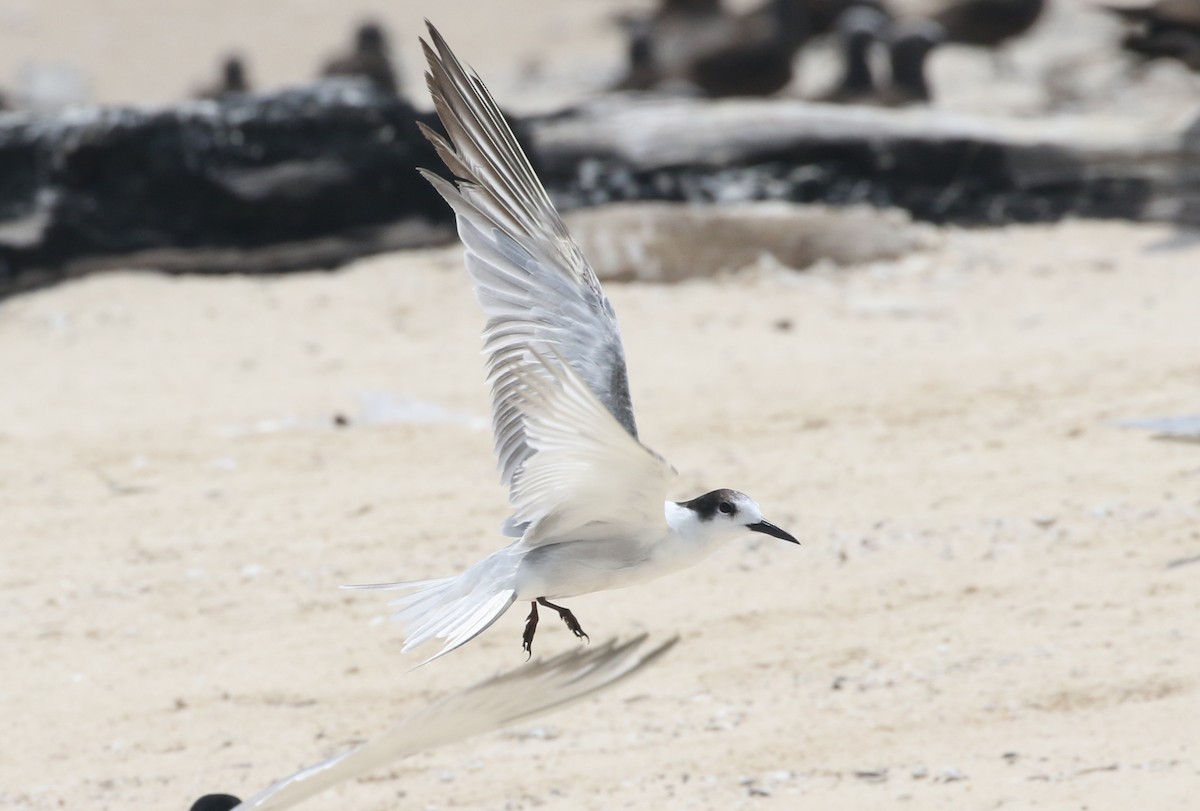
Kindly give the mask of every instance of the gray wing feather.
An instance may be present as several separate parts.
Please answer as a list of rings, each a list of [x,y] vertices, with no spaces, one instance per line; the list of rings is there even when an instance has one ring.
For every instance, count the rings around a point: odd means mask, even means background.
[[[553,345],[616,419],[636,439],[637,433],[628,386],[625,358],[615,313],[595,274],[574,242],[496,105],[481,81],[458,61],[434,27],[429,27],[433,47],[422,41],[428,65],[427,82],[438,113],[449,136],[449,142],[424,127],[424,131],[456,179],[455,185],[427,172],[421,172],[454,209],[477,299],[488,318],[484,333],[488,380],[492,388],[494,445],[502,481],[509,488],[532,452],[526,441],[514,360],[522,367],[537,365],[530,347]]]
[[[675,644],[676,638],[642,651],[645,635],[624,642],[609,641],[589,649],[577,648],[548,660],[540,660],[496,676],[438,701],[369,742],[291,775],[237,806],[236,811],[281,811],[331,787],[402,758],[424,750],[499,729],[563,707],[613,685],[653,663]]]

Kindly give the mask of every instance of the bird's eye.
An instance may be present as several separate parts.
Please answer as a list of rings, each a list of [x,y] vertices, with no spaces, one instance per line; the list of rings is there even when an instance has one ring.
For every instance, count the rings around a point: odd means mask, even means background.
[[[733,514],[735,510],[734,506],[730,502],[724,501],[720,503],[718,508],[721,513],[729,515]]]

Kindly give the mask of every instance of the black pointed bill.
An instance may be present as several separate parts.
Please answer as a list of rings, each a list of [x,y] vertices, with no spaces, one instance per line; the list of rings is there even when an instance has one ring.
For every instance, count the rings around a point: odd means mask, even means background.
[[[801,544],[798,540],[786,531],[777,526],[766,521],[760,521],[746,526],[751,531],[763,533],[795,544]]]

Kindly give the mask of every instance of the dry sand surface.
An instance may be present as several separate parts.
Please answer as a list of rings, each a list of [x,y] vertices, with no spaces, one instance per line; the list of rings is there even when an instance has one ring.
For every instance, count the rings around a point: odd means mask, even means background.
[[[1110,420],[1198,411],[1196,244],[1161,227],[1073,223],[971,233],[947,229],[923,249],[896,261],[799,273],[761,263],[743,273],[671,286],[610,284],[622,320],[643,439],[680,468],[679,499],[718,485],[746,489],[805,543],[798,548],[768,539],[735,543],[697,567],[655,584],[570,602],[595,639],[640,631],[684,637],[668,659],[630,683],[546,721],[423,755],[312,802],[313,808],[825,808],[1089,808],[1190,808],[1200,788],[1196,725],[1200,712],[1200,564],[1170,565],[1200,554],[1200,445],[1155,441]],[[519,663],[523,610],[513,610],[477,641],[429,667],[410,672],[379,594],[338,591],[339,583],[446,575],[496,547],[505,494],[495,483],[477,338],[481,324],[456,249],[379,257],[336,272],[269,279],[175,279],[115,272],[13,299],[0,306],[0,461],[2,638],[0,804],[10,808],[181,809],[206,790],[249,792],[372,734],[433,697]],[[546,623],[537,640],[543,654],[578,645],[557,623]]]

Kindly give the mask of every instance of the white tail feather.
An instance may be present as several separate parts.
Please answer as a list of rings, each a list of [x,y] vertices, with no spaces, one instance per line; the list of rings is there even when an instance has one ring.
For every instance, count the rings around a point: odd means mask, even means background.
[[[443,640],[441,648],[417,667],[425,665],[461,646],[491,626],[516,601],[515,574],[518,556],[503,548],[455,577],[405,582],[355,585],[344,588],[399,590],[410,592],[388,603],[395,611],[392,618],[404,627],[405,639],[402,652],[409,652],[433,640]]]
[[[360,584],[350,584],[342,585],[341,588],[346,589],[371,590],[415,590],[424,588],[431,585],[439,583],[452,578],[439,578],[433,579],[414,581],[380,583]]]

